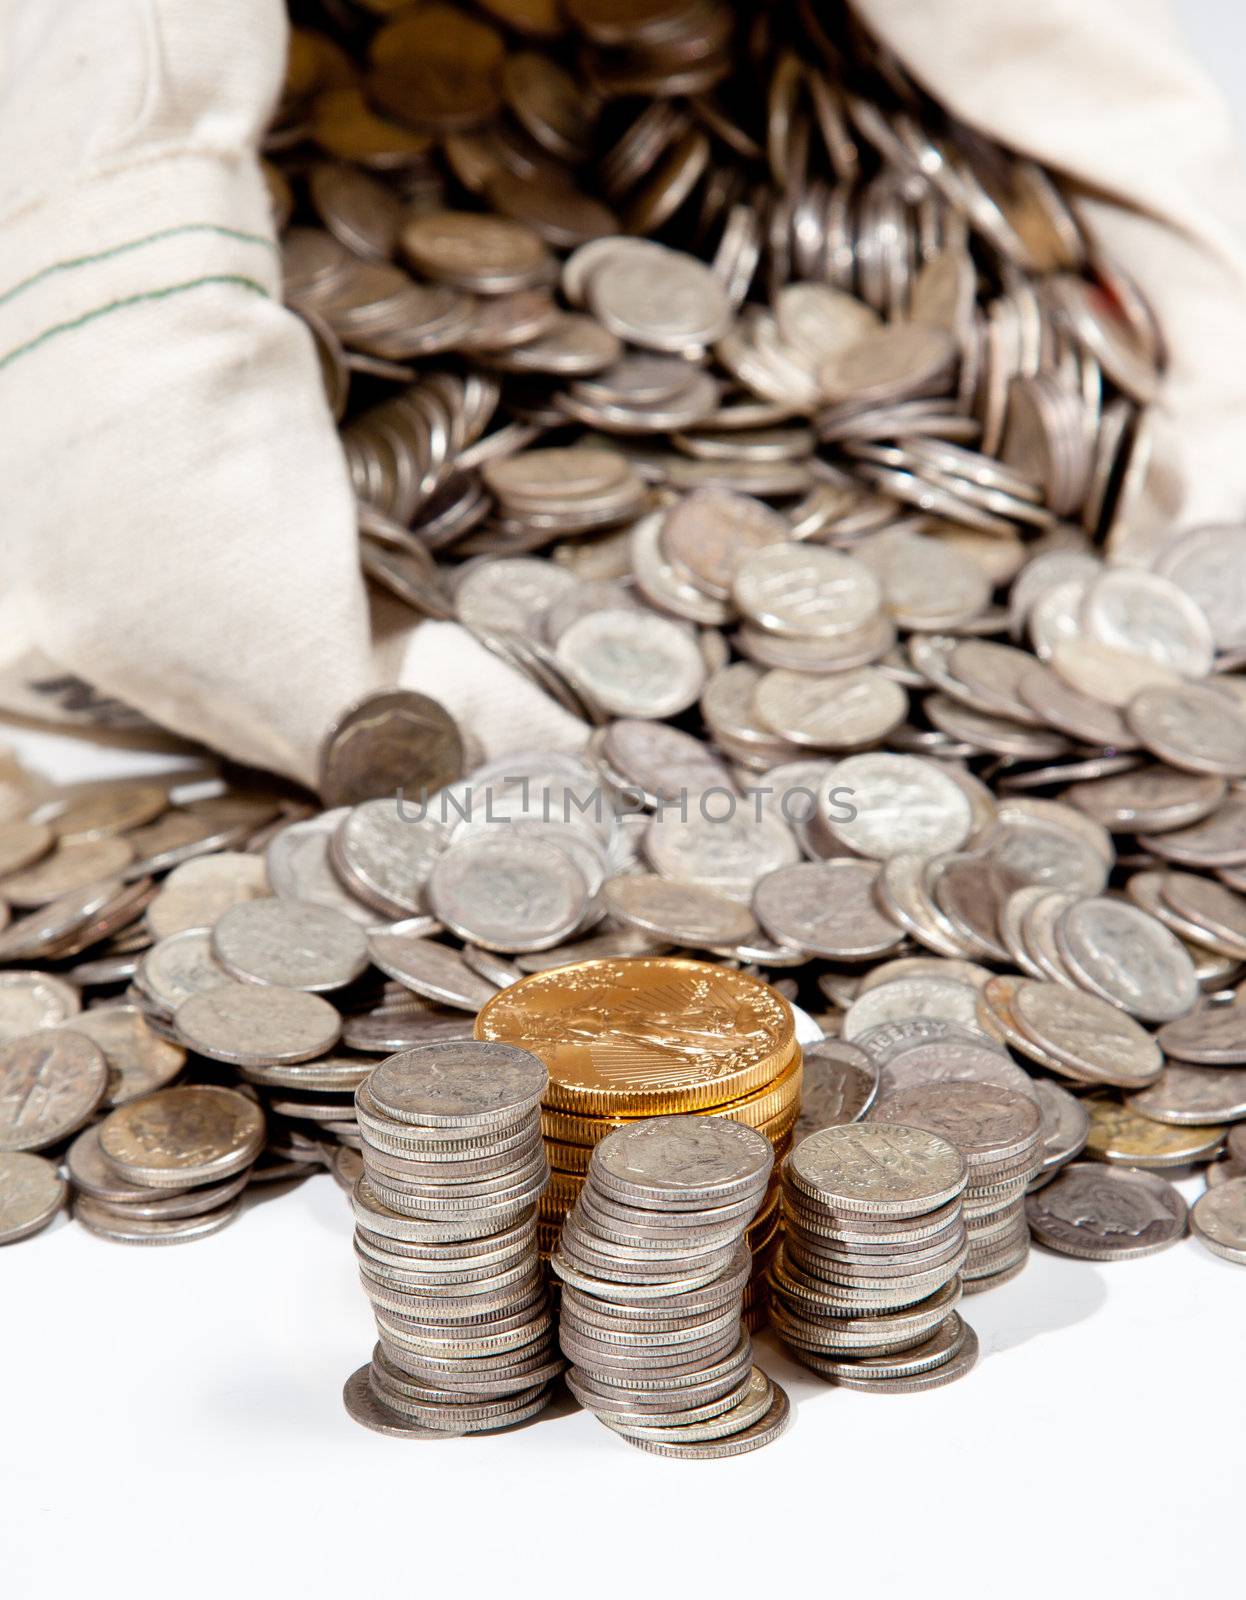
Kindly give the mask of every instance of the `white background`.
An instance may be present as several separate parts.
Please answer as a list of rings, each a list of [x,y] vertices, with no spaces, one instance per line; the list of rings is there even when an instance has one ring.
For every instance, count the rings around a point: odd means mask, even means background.
[[[250,1206],[224,1234],[180,1249],[138,1250],[107,1244],[61,1218],[46,1234],[0,1252],[0,1596],[8,1597],[297,1596],[580,1593],[753,1595],[790,1588],[820,1596],[1043,1596],[1091,1592],[1168,1597],[1241,1593],[1242,1490],[1246,1477],[1246,1273],[1186,1241],[1152,1259],[1102,1266],[1034,1253],[1020,1279],[964,1304],[984,1351],[973,1374],[943,1391],[886,1398],[832,1390],[791,1364],[768,1337],[757,1342],[760,1362],[789,1389],[796,1415],[787,1436],[759,1454],[705,1465],[668,1462],[635,1452],[584,1413],[565,1408],[506,1435],[429,1444],[384,1439],[355,1427],[341,1410],[341,1383],[371,1353],[372,1321],[353,1266],[347,1198],[326,1175]],[[1197,48],[1234,100],[1246,130],[1246,13],[1222,0],[1180,0]],[[141,759],[21,733],[14,742],[59,779],[132,769]]]

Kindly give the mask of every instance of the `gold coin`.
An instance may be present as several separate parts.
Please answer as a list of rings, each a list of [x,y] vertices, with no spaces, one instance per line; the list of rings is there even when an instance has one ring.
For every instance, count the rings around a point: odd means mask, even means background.
[[[788,1003],[767,985],[734,970],[678,957],[585,961],[530,976],[499,992],[478,1014],[476,1038],[506,1041],[528,1049],[542,1060],[551,1075],[544,1103],[550,1108],[607,1116],[693,1112],[739,1100],[770,1084],[788,1062],[794,1041],[794,1020]]]
[[[1086,1155],[1105,1162],[1149,1168],[1177,1166],[1208,1158],[1217,1150],[1227,1131],[1223,1126],[1176,1126],[1153,1121],[1117,1101],[1104,1097],[1088,1097],[1082,1102],[1090,1115],[1090,1129],[1086,1146]]]
[[[799,1116],[804,1061],[799,1046],[794,1044],[791,1055],[779,1075],[753,1094],[720,1106],[707,1107],[692,1114],[727,1117],[764,1132],[770,1137],[779,1137],[770,1126],[786,1116]],[[590,1146],[599,1142],[611,1132],[640,1119],[623,1115],[605,1117],[580,1115],[543,1106],[542,1115],[542,1130],[548,1140]]]

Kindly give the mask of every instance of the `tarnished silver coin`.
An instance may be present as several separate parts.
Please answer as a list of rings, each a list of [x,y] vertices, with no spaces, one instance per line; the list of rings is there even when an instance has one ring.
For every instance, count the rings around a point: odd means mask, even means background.
[[[24,1151],[0,1151],[0,1245],[9,1244],[28,1237],[47,1227],[64,1204],[68,1188],[52,1162]]]
[[[1076,1157],[1085,1146],[1089,1130],[1089,1117],[1084,1107],[1073,1095],[1048,1079],[1035,1079],[1033,1086],[1042,1117],[1040,1136],[1043,1159],[1043,1174],[1050,1174]]]
[[[808,1196],[836,1209],[882,1216],[909,1216],[932,1210],[962,1193],[967,1177],[967,1164],[957,1148],[946,1140],[923,1129],[866,1122],[842,1127],[826,1128],[810,1136],[794,1149],[784,1165],[785,1178]]]
[[[1129,1016],[1094,995],[1068,989],[1063,985],[1022,980],[1011,987],[1009,994],[1011,1012],[1022,1031],[1044,1051],[1058,1057],[1070,1073],[1087,1082],[1110,1083],[1126,1089],[1146,1086],[1157,1078],[1163,1067],[1163,1057],[1153,1038]]]
[[[73,1217],[91,1233],[114,1242],[141,1245],[164,1245],[195,1241],[218,1232],[236,1217],[241,1203],[238,1198],[214,1211],[180,1218],[153,1218],[130,1217],[119,1207],[110,1207],[81,1194],[74,1200]]]
[[[51,974],[35,971],[0,971],[0,1043],[42,1029],[55,1028],[76,1015],[81,1010],[81,996],[74,987]]]
[[[173,1015],[178,1036],[192,1049],[208,1058],[236,1065],[264,1065],[268,1063],[309,1060],[330,1050],[341,1033],[342,1019],[334,1007],[318,995],[272,985],[248,985],[232,983],[224,987],[201,991],[182,1001]]]
[[[868,1111],[878,1091],[879,1071],[865,1052],[847,1041],[827,1040],[804,1051],[800,1117],[793,1131],[794,1144],[822,1128],[859,1122]]]
[[[124,837],[90,836],[60,840],[51,851],[20,871],[11,873],[3,880],[2,897],[10,905],[23,908],[41,907],[62,897],[114,877],[123,871],[133,859],[133,848]]]
[[[1226,1260],[1246,1265],[1246,1178],[1237,1177],[1206,1191],[1195,1203],[1190,1213],[1191,1232],[1208,1250]]]
[[[1186,1232],[1187,1206],[1174,1186],[1151,1172],[1102,1166],[1092,1162],[1074,1162],[1026,1201],[1026,1215],[1036,1241],[1057,1252],[1099,1262],[1149,1255],[1178,1241]]]
[[[434,864],[449,843],[449,829],[432,811],[431,805],[415,804],[410,808],[392,798],[377,798],[341,812],[341,822],[329,838],[329,860],[351,890],[381,915],[370,920],[401,918],[424,910],[426,882]]]
[[[1216,1006],[1203,1007],[1162,1027],[1156,1036],[1159,1047],[1170,1056],[1195,1064],[1211,1066],[1246,1066],[1246,1006]]]
[[[115,1110],[100,1126],[98,1147],[124,1182],[156,1189],[185,1189],[196,1185],[223,1181],[253,1163],[264,1144],[265,1117],[253,1100],[236,1091],[206,1084],[166,1089]]]
[[[264,860],[261,856],[229,851],[190,860],[175,868],[164,880],[158,893],[146,909],[145,920],[153,938],[161,940],[188,929],[211,928],[224,913],[237,904],[267,896],[269,891]]]
[[[1190,1011],[1198,999],[1198,983],[1192,960],[1179,940],[1155,919],[1121,899],[1094,897],[1078,901],[1067,909],[1056,924],[1056,939],[1061,955],[1079,983],[1090,992],[1141,1019],[1160,1022],[1172,1020]]]
[[[874,890],[879,870],[876,863],[844,860],[799,863],[770,873],[758,882],[753,898],[753,910],[764,930],[779,942],[831,959],[863,962],[900,947],[904,931],[880,909]]]
[[[1127,1104],[1134,1110],[1155,1121],[1182,1126],[1202,1126],[1227,1122],[1246,1117],[1246,1067],[1210,1067],[1174,1063],[1167,1066],[1152,1085],[1127,1097]]]
[[[934,763],[912,756],[883,753],[849,757],[835,765],[823,813],[829,831],[842,843],[859,854],[883,860],[904,852],[927,856],[960,848],[968,836],[972,821],[971,805],[965,792]]]
[[[171,1083],[183,1071],[187,1054],[180,1046],[155,1034],[147,1024],[138,1008],[131,1005],[108,1005],[94,1007],[69,1019],[65,1025],[93,1040],[104,1054],[110,1075],[104,1103],[114,1106],[139,1098]]]
[[[430,697],[408,690],[393,689],[376,693],[347,708],[326,734],[320,749],[318,785],[323,803],[328,809],[372,799],[405,796],[409,799],[434,792],[462,776],[464,757],[462,735],[447,711]]]
[[[496,986],[475,972],[457,951],[436,940],[407,934],[396,929],[388,932],[376,931],[368,938],[367,949],[373,963],[383,972],[412,991],[447,1006],[474,1012],[497,992]]]
[[[435,862],[427,886],[429,905],[438,919],[460,937],[488,949],[510,952],[546,950],[566,939],[580,925],[588,906],[588,889],[582,872],[571,856],[552,843],[538,838],[494,838],[485,834],[458,842]]]
[[[56,1028],[35,1031],[0,1044],[0,1151],[34,1151],[53,1145],[78,1130],[102,1101],[108,1087],[108,1067],[102,1050],[83,1034]]]
[[[615,921],[675,944],[703,949],[736,946],[756,938],[759,929],[747,907],[721,893],[693,883],[680,883],[652,874],[633,873],[607,880],[603,890],[606,907]]]
[[[641,1204],[686,1209],[688,1202],[699,1202],[699,1207],[728,1203],[745,1193],[763,1190],[774,1162],[773,1147],[763,1134],[729,1119],[693,1116],[665,1116],[645,1119],[632,1127],[619,1128],[595,1146],[591,1166],[594,1181],[610,1193]]]
[[[477,1123],[497,1123],[520,1116],[538,1103],[547,1083],[547,1070],[533,1054],[517,1047],[496,1042],[466,1040],[429,1045],[394,1056],[377,1067],[367,1081],[367,1093],[386,1115],[401,1123],[425,1124],[431,1127]]]
[[[1002,1162],[1011,1157],[1019,1157],[1034,1146],[1041,1124],[1041,1114],[1032,1096],[1009,1089],[970,1080],[942,1080],[899,1088],[876,1102],[870,1113],[871,1121],[923,1128],[938,1134],[959,1149],[969,1163],[971,1184],[975,1166]]]
[[[994,1086],[1034,1098],[1034,1081],[1007,1053],[984,1040],[949,1035],[941,1038],[909,1043],[902,1048],[887,1051],[879,1066],[879,1100],[889,1099],[902,1090],[929,1083],[968,1082]]]
[[[292,899],[266,898],[239,904],[223,914],[212,928],[212,953],[229,974],[241,981],[318,992],[340,988],[358,978],[368,965],[368,941],[357,923],[330,908]]]
[[[218,964],[212,951],[210,930],[205,929],[188,929],[155,943],[140,957],[135,973],[135,984],[142,994],[169,1017],[186,998],[211,989],[233,985],[236,981]]]
[[[702,1460],[719,1459],[751,1452],[773,1442],[786,1428],[790,1419],[790,1404],[786,1392],[771,1380],[772,1395],[766,1411],[758,1418],[734,1433],[723,1437],[692,1442],[652,1441],[629,1434],[629,1442],[650,1453],[680,1459]]]

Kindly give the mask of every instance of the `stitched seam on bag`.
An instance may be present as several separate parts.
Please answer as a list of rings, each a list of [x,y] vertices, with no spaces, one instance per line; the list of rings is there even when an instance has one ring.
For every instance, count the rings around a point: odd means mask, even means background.
[[[157,242],[188,233],[205,232],[247,243],[262,245],[275,252],[277,247],[273,240],[260,235],[208,222],[197,222],[173,226],[101,251],[52,263],[0,294],[1,306],[28,288],[55,274],[108,260]]]
[[[16,360],[59,334],[74,330],[111,313],[139,303],[161,300],[200,286],[230,284],[245,288],[269,299],[269,293],[265,286],[255,280],[239,274],[213,274],[121,298],[95,308],[77,317],[52,326],[0,357],[0,371]]]

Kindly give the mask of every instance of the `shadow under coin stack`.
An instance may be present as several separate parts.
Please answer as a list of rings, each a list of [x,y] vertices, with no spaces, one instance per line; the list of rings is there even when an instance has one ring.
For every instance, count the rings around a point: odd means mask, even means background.
[[[577,1399],[628,1441],[653,1453],[691,1459],[722,1457],[758,1449],[781,1434],[789,1416],[788,1396],[752,1363],[752,1343],[741,1322],[742,1294],[751,1269],[744,1233],[767,1187],[774,1163],[772,1146],[760,1133],[727,1120],[686,1116],[644,1119],[609,1135],[594,1148],[585,1185],[564,1225],[552,1261],[563,1282],[559,1334],[563,1355],[572,1363],[567,1381]]]
[[[390,1435],[432,1438],[486,1431],[516,1424],[544,1409],[562,1364],[554,1344],[554,1324],[537,1250],[535,1204],[548,1176],[538,1117],[546,1070],[529,1052],[503,1045],[450,1040],[407,1051],[381,1062],[356,1093],[365,1173],[354,1188],[355,1248],[364,1288],[373,1306],[379,1337],[371,1362],[353,1373],[343,1390],[347,1411],[359,1423]]]
[[[968,1165],[968,1179],[962,1203],[970,1251],[961,1272],[966,1295],[992,1288],[1019,1274],[1029,1258],[1030,1238],[1024,1203],[1027,1187],[1042,1169],[1041,1112],[1032,1097],[1002,1086],[966,1081],[944,1081],[912,1085],[877,1103],[870,1113],[870,1121],[909,1125],[936,1133],[956,1146]]]
[[[977,1338],[956,1312],[967,1245],[961,1202],[968,1166],[958,1150],[945,1139],[919,1128],[864,1123],[826,1128],[804,1138],[784,1163],[782,1178],[784,1238],[771,1265],[771,1322],[777,1334],[805,1366],[842,1387],[890,1393],[942,1386],[969,1371],[977,1357]]]
[[[688,1114],[725,1119],[756,1129],[770,1140],[777,1162],[787,1150],[800,1108],[802,1060],[790,1007],[769,985],[731,969],[687,958],[639,958],[584,961],[530,976],[501,991],[481,1009],[475,1025],[478,1039],[504,1041],[530,1050],[544,1062],[550,1075],[541,1116],[552,1179],[539,1207],[541,1253],[550,1254],[563,1221],[582,1190],[595,1147],[612,1132],[641,1118]],[[752,1329],[765,1325],[765,1267],[779,1227],[777,1181],[765,1196],[744,1238],[753,1257],[753,1272],[744,1295],[745,1324]]]
[[[188,1242],[217,1232],[235,1218],[252,1169],[265,1144],[266,1118],[251,1098],[232,1089],[209,1085],[189,1085],[164,1089],[121,1106],[79,1134],[66,1153],[66,1166],[74,1191],[74,1217],[91,1232],[116,1242],[145,1245]]]

